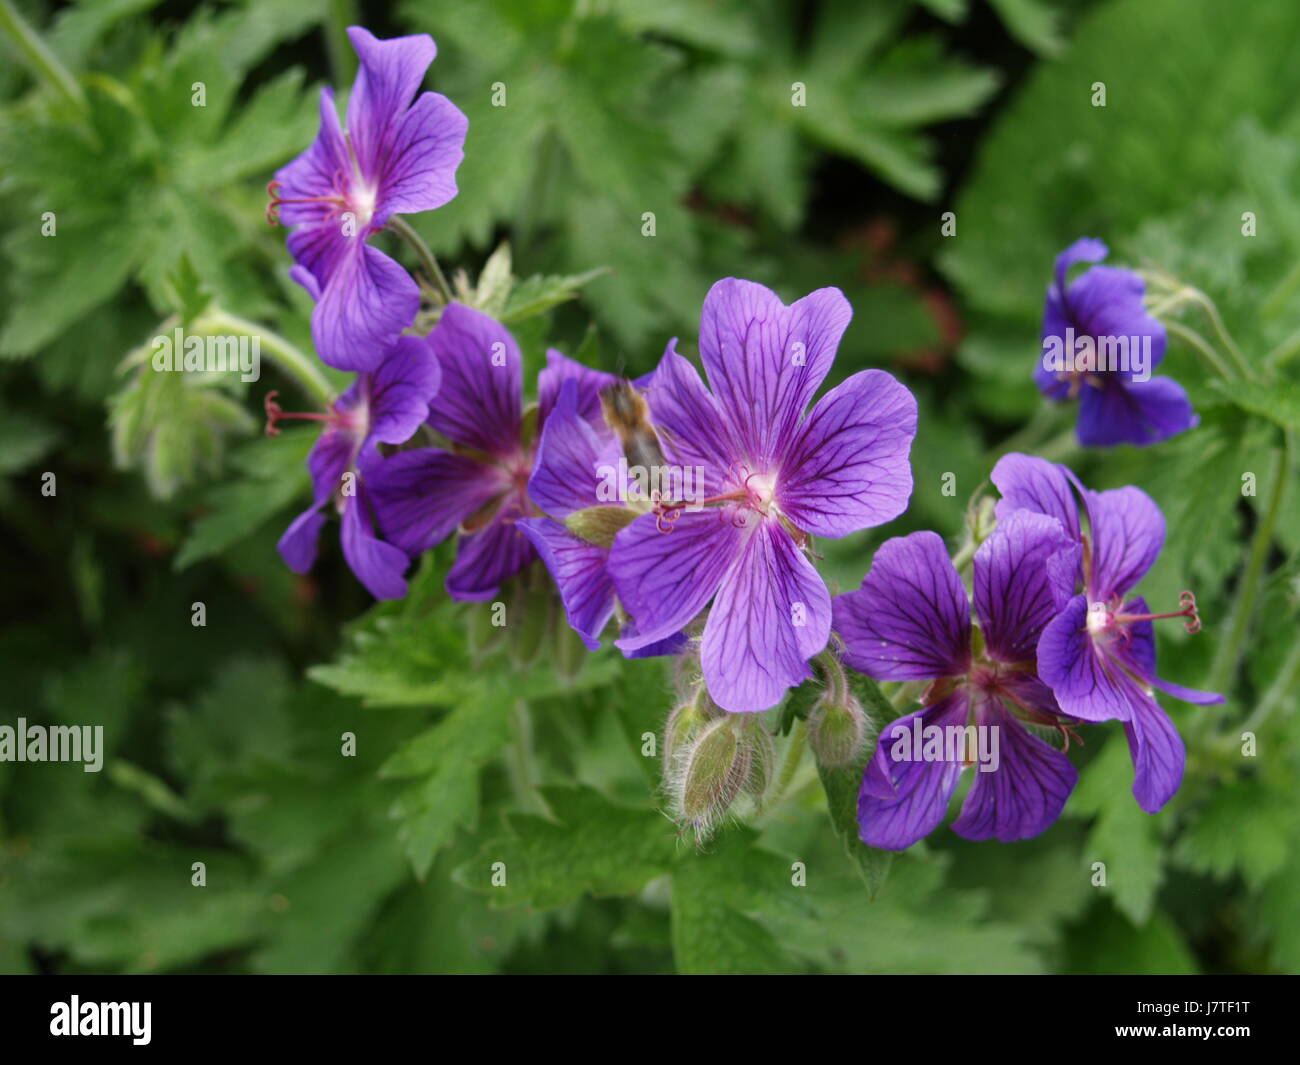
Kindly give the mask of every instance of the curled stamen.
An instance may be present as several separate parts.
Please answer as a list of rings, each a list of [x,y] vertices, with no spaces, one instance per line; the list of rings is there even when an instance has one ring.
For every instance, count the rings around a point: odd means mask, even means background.
[[[291,419],[329,422],[334,420],[334,415],[322,413],[287,412],[275,401],[279,390],[271,390],[265,395],[263,404],[266,417],[265,435],[272,437],[280,435],[280,430],[277,425],[280,420]]]
[[[1182,609],[1176,612],[1160,614],[1122,614],[1116,620],[1125,625],[1135,621],[1149,621],[1184,617],[1188,619],[1184,624],[1185,631],[1191,634],[1197,634],[1201,629],[1201,623],[1194,593],[1189,590],[1185,590],[1180,594],[1179,604]]]
[[[264,214],[269,225],[276,225],[280,224],[279,213],[280,206],[286,204],[324,203],[345,206],[345,202],[341,196],[321,197],[285,198],[280,195],[281,182],[273,179],[267,185],[267,192],[270,199]]]

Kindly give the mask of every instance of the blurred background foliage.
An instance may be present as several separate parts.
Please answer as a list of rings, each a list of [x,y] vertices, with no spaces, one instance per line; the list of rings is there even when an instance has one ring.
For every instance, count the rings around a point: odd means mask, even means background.
[[[478,0],[474,3],[94,0],[66,5],[0,0],[0,263],[0,535],[5,561],[0,722],[104,724],[106,769],[0,762],[0,971],[451,972],[1300,972],[1299,491],[1275,497],[1281,432],[1300,428],[1300,7],[1287,0],[1230,5],[1211,0]],[[966,503],[1003,449],[1040,444],[1098,488],[1138,483],[1169,517],[1169,545],[1143,589],[1153,604],[1195,587],[1207,632],[1160,629],[1162,675],[1231,692],[1226,708],[1171,707],[1192,751],[1184,790],[1157,818],[1138,811],[1120,728],[1089,728],[1080,788],[1050,833],[1020,845],[970,844],[943,830],[899,859],[873,896],[832,831],[816,770],[804,763],[782,802],[695,850],[657,809],[658,761],[641,753],[673,699],[663,663],[579,656],[549,601],[526,581],[509,592],[525,629],[495,643],[480,609],[451,605],[440,590],[446,551],[425,558],[406,601],[371,606],[330,544],[310,578],[286,571],[274,543],[308,490],[303,463],[313,432],[258,439],[261,397],[274,386],[306,407],[313,398],[267,354],[261,382],[140,373],[140,347],[173,325],[230,329],[231,315],[309,352],[308,300],[287,278],[283,233],[264,224],[265,181],[315,136],[318,85],[349,86],[355,65],[341,29],[355,20],[381,36],[428,31],[440,45],[429,83],[455,100],[472,122],[456,201],[411,221],[481,303],[508,318],[535,367],[547,342],[611,370],[646,371],[673,335],[691,352],[706,287],[726,274],[767,281],[788,300],[824,284],[842,287],[856,310],[831,380],[877,365],[903,376],[922,404],[911,509],[893,525],[823,547],[832,586],[855,588],[880,540],[921,527],[959,538]],[[1082,456],[1071,449],[1069,413],[1045,410],[1029,377],[1053,255],[1081,234],[1103,237],[1117,262],[1163,271],[1212,295],[1260,380],[1215,387],[1189,347],[1172,337],[1167,368],[1190,388],[1203,425],[1161,447]],[[1259,556],[1261,591],[1239,668],[1224,639],[1249,551]],[[1239,757],[1243,720],[1258,728],[1259,757]],[[1242,472],[1258,475],[1259,496],[1242,498]],[[206,863],[207,887],[190,887],[193,862]],[[941,212],[956,212],[956,236],[941,236]],[[1242,211],[1257,215],[1257,236],[1242,238]],[[1107,887],[1089,884],[1096,861],[1107,864]],[[16,10],[44,44],[13,30]]]

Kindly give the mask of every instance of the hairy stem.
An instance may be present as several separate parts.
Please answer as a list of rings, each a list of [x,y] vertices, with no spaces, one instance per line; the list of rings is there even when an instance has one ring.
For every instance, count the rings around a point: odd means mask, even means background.
[[[278,368],[288,374],[323,407],[328,407],[334,398],[334,390],[313,359],[293,345],[289,341],[263,326],[220,309],[212,309],[201,316],[195,324],[196,329],[210,335],[229,333],[258,338],[261,348]]]
[[[1227,637],[1219,644],[1211,669],[1210,680],[1211,690],[1219,691],[1232,680],[1241,658],[1277,522],[1294,464],[1294,441],[1291,433],[1286,433],[1280,450],[1273,464],[1270,494],[1250,544],[1248,558],[1229,616]]]
[[[75,109],[84,111],[86,103],[81,87],[73,76],[34,29],[22,16],[9,0],[0,0],[0,32],[13,43],[32,72],[49,84]]]
[[[394,216],[387,221],[387,227],[408,243],[412,247],[435,289],[439,298],[444,305],[452,301],[452,290],[436,258],[425,242],[405,220],[399,216]]]

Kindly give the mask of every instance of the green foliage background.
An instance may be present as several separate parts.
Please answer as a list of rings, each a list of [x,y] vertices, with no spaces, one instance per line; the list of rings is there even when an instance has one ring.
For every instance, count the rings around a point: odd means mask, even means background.
[[[387,4],[85,0],[71,5],[17,4],[54,59],[0,41],[0,542],[4,550],[0,722],[103,723],[109,752],[102,774],[56,765],[0,763],[0,971],[438,972],[1300,972],[1300,682],[1300,496],[1280,442],[1300,427],[1300,7],[1286,0],[1230,5],[1211,0],[823,0],[494,0]],[[1170,542],[1143,590],[1154,604],[1195,587],[1208,627],[1198,638],[1161,629],[1162,675],[1231,693],[1226,708],[1166,704],[1190,743],[1189,775],[1179,796],[1156,818],[1138,810],[1119,726],[1087,729],[1079,789],[1050,833],[1020,845],[968,844],[944,829],[888,866],[842,840],[852,786],[801,764],[781,802],[695,849],[660,812],[658,760],[642,756],[643,734],[660,730],[673,695],[662,663],[579,656],[536,589],[513,589],[527,631],[493,645],[480,610],[448,603],[440,588],[446,551],[427,557],[405,601],[372,607],[331,546],[310,579],[288,573],[273,545],[305,494],[310,431],[259,440],[259,402],[272,386],[305,407],[312,398],[269,360],[258,384],[139,374],[127,357],[169,324],[234,313],[310,352],[307,298],[287,280],[283,233],[264,224],[265,181],[315,136],[318,84],[350,85],[349,21],[382,35],[429,31],[440,47],[429,81],[471,117],[458,199],[412,221],[446,264],[464,268],[480,302],[508,318],[535,364],[548,341],[607,369],[647,370],[673,335],[691,351],[703,293],[718,276],[762,279],[790,299],[825,283],[843,288],[856,310],[832,379],[875,365],[902,375],[922,403],[912,508],[894,525],[827,546],[823,570],[840,590],[857,586],[876,543],[919,527],[959,537],[965,504],[1001,451],[1034,437],[1098,487],[1139,483],[1166,511]],[[1069,449],[1069,414],[1045,412],[1029,377],[1052,256],[1081,234],[1107,239],[1114,261],[1161,268],[1213,296],[1257,379],[1215,385],[1189,346],[1172,337],[1167,369],[1189,387],[1203,425],[1160,447],[1083,456]],[[1240,619],[1241,571],[1259,572],[1257,608]],[[1244,721],[1257,731],[1259,756],[1240,757]],[[508,239],[516,281],[489,254]],[[939,215],[956,211],[957,236],[941,238]],[[189,885],[194,861],[207,863],[207,887]],[[1242,211],[1257,215],[1258,236],[1242,238]],[[1242,472],[1258,475],[1259,495],[1242,497]],[[356,734],[356,758],[339,756],[344,732]],[[56,212],[57,237],[41,236],[44,211]],[[790,106],[792,83],[806,85],[807,107]],[[190,625],[192,603],[206,604],[206,627]],[[1228,633],[1241,620],[1240,666]]]

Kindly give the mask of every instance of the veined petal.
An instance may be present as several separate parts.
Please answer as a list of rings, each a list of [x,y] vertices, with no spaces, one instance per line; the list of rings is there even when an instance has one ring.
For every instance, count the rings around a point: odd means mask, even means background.
[[[337,369],[360,372],[376,369],[399,336],[414,320],[420,301],[418,286],[397,262],[362,241],[360,237],[340,237],[336,239],[344,243],[332,246],[341,250],[328,277],[323,279],[320,299],[312,314],[313,338],[321,359]],[[310,234],[310,230],[299,229],[288,240],[292,251],[299,234]],[[319,282],[321,273],[312,269]]]
[[[504,491],[506,486],[495,469],[478,462],[437,448],[422,448],[397,453],[367,468],[366,480],[378,523],[386,539],[413,557],[441,542],[464,521]]]
[[[547,518],[527,518],[516,523],[538,552],[556,584],[570,625],[581,637],[588,650],[595,651],[600,645],[600,636],[614,612],[614,586],[607,573],[608,551],[573,536],[562,524]]]
[[[609,569],[618,597],[636,625],[636,635],[618,640],[618,647],[629,652],[671,636],[686,627],[711,600],[740,550],[748,531],[736,527],[722,511],[712,509],[681,514],[669,532],[661,532],[655,514],[642,515],[616,535],[610,555]]]
[[[561,390],[566,383],[572,381],[576,390],[574,408],[580,417],[596,426],[604,428],[599,395],[602,390],[615,384],[620,380],[616,375],[594,370],[564,355],[556,349],[548,349],[546,356],[547,366],[538,374],[538,406],[539,424],[544,425],[558,401]]]
[[[1072,539],[1081,540],[1079,509],[1068,472],[1064,467],[1040,458],[1018,453],[1010,453],[999,459],[992,472],[991,479],[1002,496],[995,509],[999,520],[1017,510],[1027,510],[1056,518]]]
[[[1077,572],[1081,546],[1070,539],[1057,519],[1028,511],[1016,511],[1000,522],[994,532],[976,551],[973,562],[974,605],[990,657],[1006,662],[1033,661],[1043,627],[1055,616],[1058,606],[1070,598],[1074,590],[1073,575]],[[1049,565],[1057,556],[1063,556],[1059,562]]]
[[[1094,601],[1105,601],[1134,587],[1155,562],[1163,545],[1165,534],[1165,521],[1157,505],[1147,494],[1132,486],[1102,492],[1084,491],[1084,501],[1089,519],[1092,561],[1088,592]]]
[[[576,510],[599,505],[618,505],[622,500],[617,491],[609,498],[601,498],[602,484],[625,489],[617,483],[618,461],[621,453],[612,435],[606,432],[604,440],[580,412],[580,384],[575,378],[568,378],[554,403],[552,414],[544,424],[528,488],[529,496],[536,505],[551,516],[564,517]]]
[[[362,27],[348,27],[347,34],[359,58],[359,67],[347,108],[347,128],[361,173],[367,179],[374,180],[381,170],[386,149],[391,146],[404,114],[422,83],[428,68],[436,57],[436,46],[430,36],[423,34],[380,40]]]
[[[943,540],[936,533],[925,531],[886,541],[876,552],[871,569],[859,589],[836,597],[833,603],[834,627],[844,640],[846,663],[860,672],[881,680],[925,680],[965,674],[970,658],[970,609],[962,583],[948,556]]]
[[[702,672],[711,698],[727,712],[761,711],[776,705],[787,691],[812,675],[806,661],[824,648],[829,637],[831,615],[830,596],[822,579],[785,530],[776,522],[759,522],[723,579],[704,631],[701,655]]]
[[[1072,598],[1063,610],[1044,628],[1037,647],[1039,676],[1053,691],[1063,713],[1088,721],[1129,720],[1137,686],[1105,653],[1094,641],[1087,628],[1088,597],[1082,594]]]
[[[792,437],[808,405],[830,369],[839,341],[853,313],[840,289],[822,288],[786,307],[772,291],[756,283],[730,278],[715,283],[706,297],[701,318],[700,353],[712,389],[748,459],[760,466],[769,464]]]
[[[669,344],[646,389],[653,425],[659,433],[667,460],[682,466],[699,467],[703,472],[702,494],[709,497],[721,494],[724,482],[733,472],[733,466],[740,460],[741,446],[733,436],[716,399],[705,387],[693,365],[675,351],[675,338]]]
[[[522,398],[522,357],[514,338],[504,326],[480,311],[453,302],[444,309],[438,324],[429,337],[442,369],[442,383],[436,401],[430,406],[429,423],[454,442],[495,456],[509,455],[519,448]]]
[[[397,599],[406,596],[407,584],[404,575],[410,561],[405,552],[375,537],[368,513],[368,503],[364,487],[359,481],[356,496],[348,501],[342,513],[341,542],[344,557],[355,576],[376,599]]]
[[[399,120],[389,142],[381,148],[382,156],[375,160],[377,183],[376,209],[371,223],[376,227],[383,226],[392,215],[417,213],[441,207],[457,195],[456,172],[464,156],[463,150],[468,124],[466,116],[449,100],[440,94],[429,92],[421,95]]]
[[[1098,355],[1104,351],[1101,341],[1123,339],[1130,359],[1135,361],[1136,353],[1131,349],[1134,340],[1146,349],[1145,369],[1148,373],[1163,360],[1166,344],[1166,330],[1162,323],[1147,312],[1144,302],[1145,280],[1130,270],[1095,265],[1069,286],[1068,303],[1076,333],[1091,336],[1098,342]],[[1127,382],[1135,369],[1103,371]]]
[[[1140,807],[1149,814],[1157,813],[1179,789],[1184,771],[1186,755],[1185,746],[1171,718],[1148,696],[1142,709],[1134,713],[1124,726],[1135,770],[1133,793]]]
[[[974,840],[996,839],[1007,842],[1037,837],[1057,820],[1077,781],[1077,771],[1065,755],[1028,731],[1017,719],[1000,707],[991,707],[979,714],[979,724],[997,737],[997,766],[988,772],[979,764],[973,767],[973,782],[964,802],[961,815],[952,825],[953,831],[965,838]]]
[[[446,588],[451,598],[460,601],[481,601],[491,599],[499,593],[501,583],[521,571],[537,559],[537,553],[523,532],[516,526],[523,513],[518,504],[508,501],[488,525],[478,532],[462,536],[456,560],[446,578]]]
[[[904,850],[930,833],[942,823],[951,797],[957,786],[962,767],[958,762],[925,759],[924,744],[921,751],[913,751],[914,721],[918,719],[921,730],[933,725],[939,729],[966,724],[969,710],[965,690],[959,689],[947,698],[920,712],[897,719],[882,729],[858,797],[859,836],[867,845],[894,851]]]
[[[287,202],[279,207],[279,222],[287,227],[319,224],[331,218],[341,205],[331,201],[340,193],[341,177],[350,172],[350,160],[336,109],[333,90],[327,87],[322,89],[319,103],[320,129],[316,139],[307,150],[275,173],[275,181],[280,184],[279,197],[289,201],[305,200],[309,202]]]
[[[370,438],[398,446],[410,439],[427,418],[429,405],[439,388],[441,373],[437,359],[427,338],[401,336],[387,357],[371,375],[368,401]]]
[[[917,405],[912,393],[887,373],[875,369],[856,373],[826,394],[812,410],[782,462],[776,490],[778,504],[796,526],[817,536],[838,537],[892,520],[905,510],[913,487],[908,455],[916,431]]]

